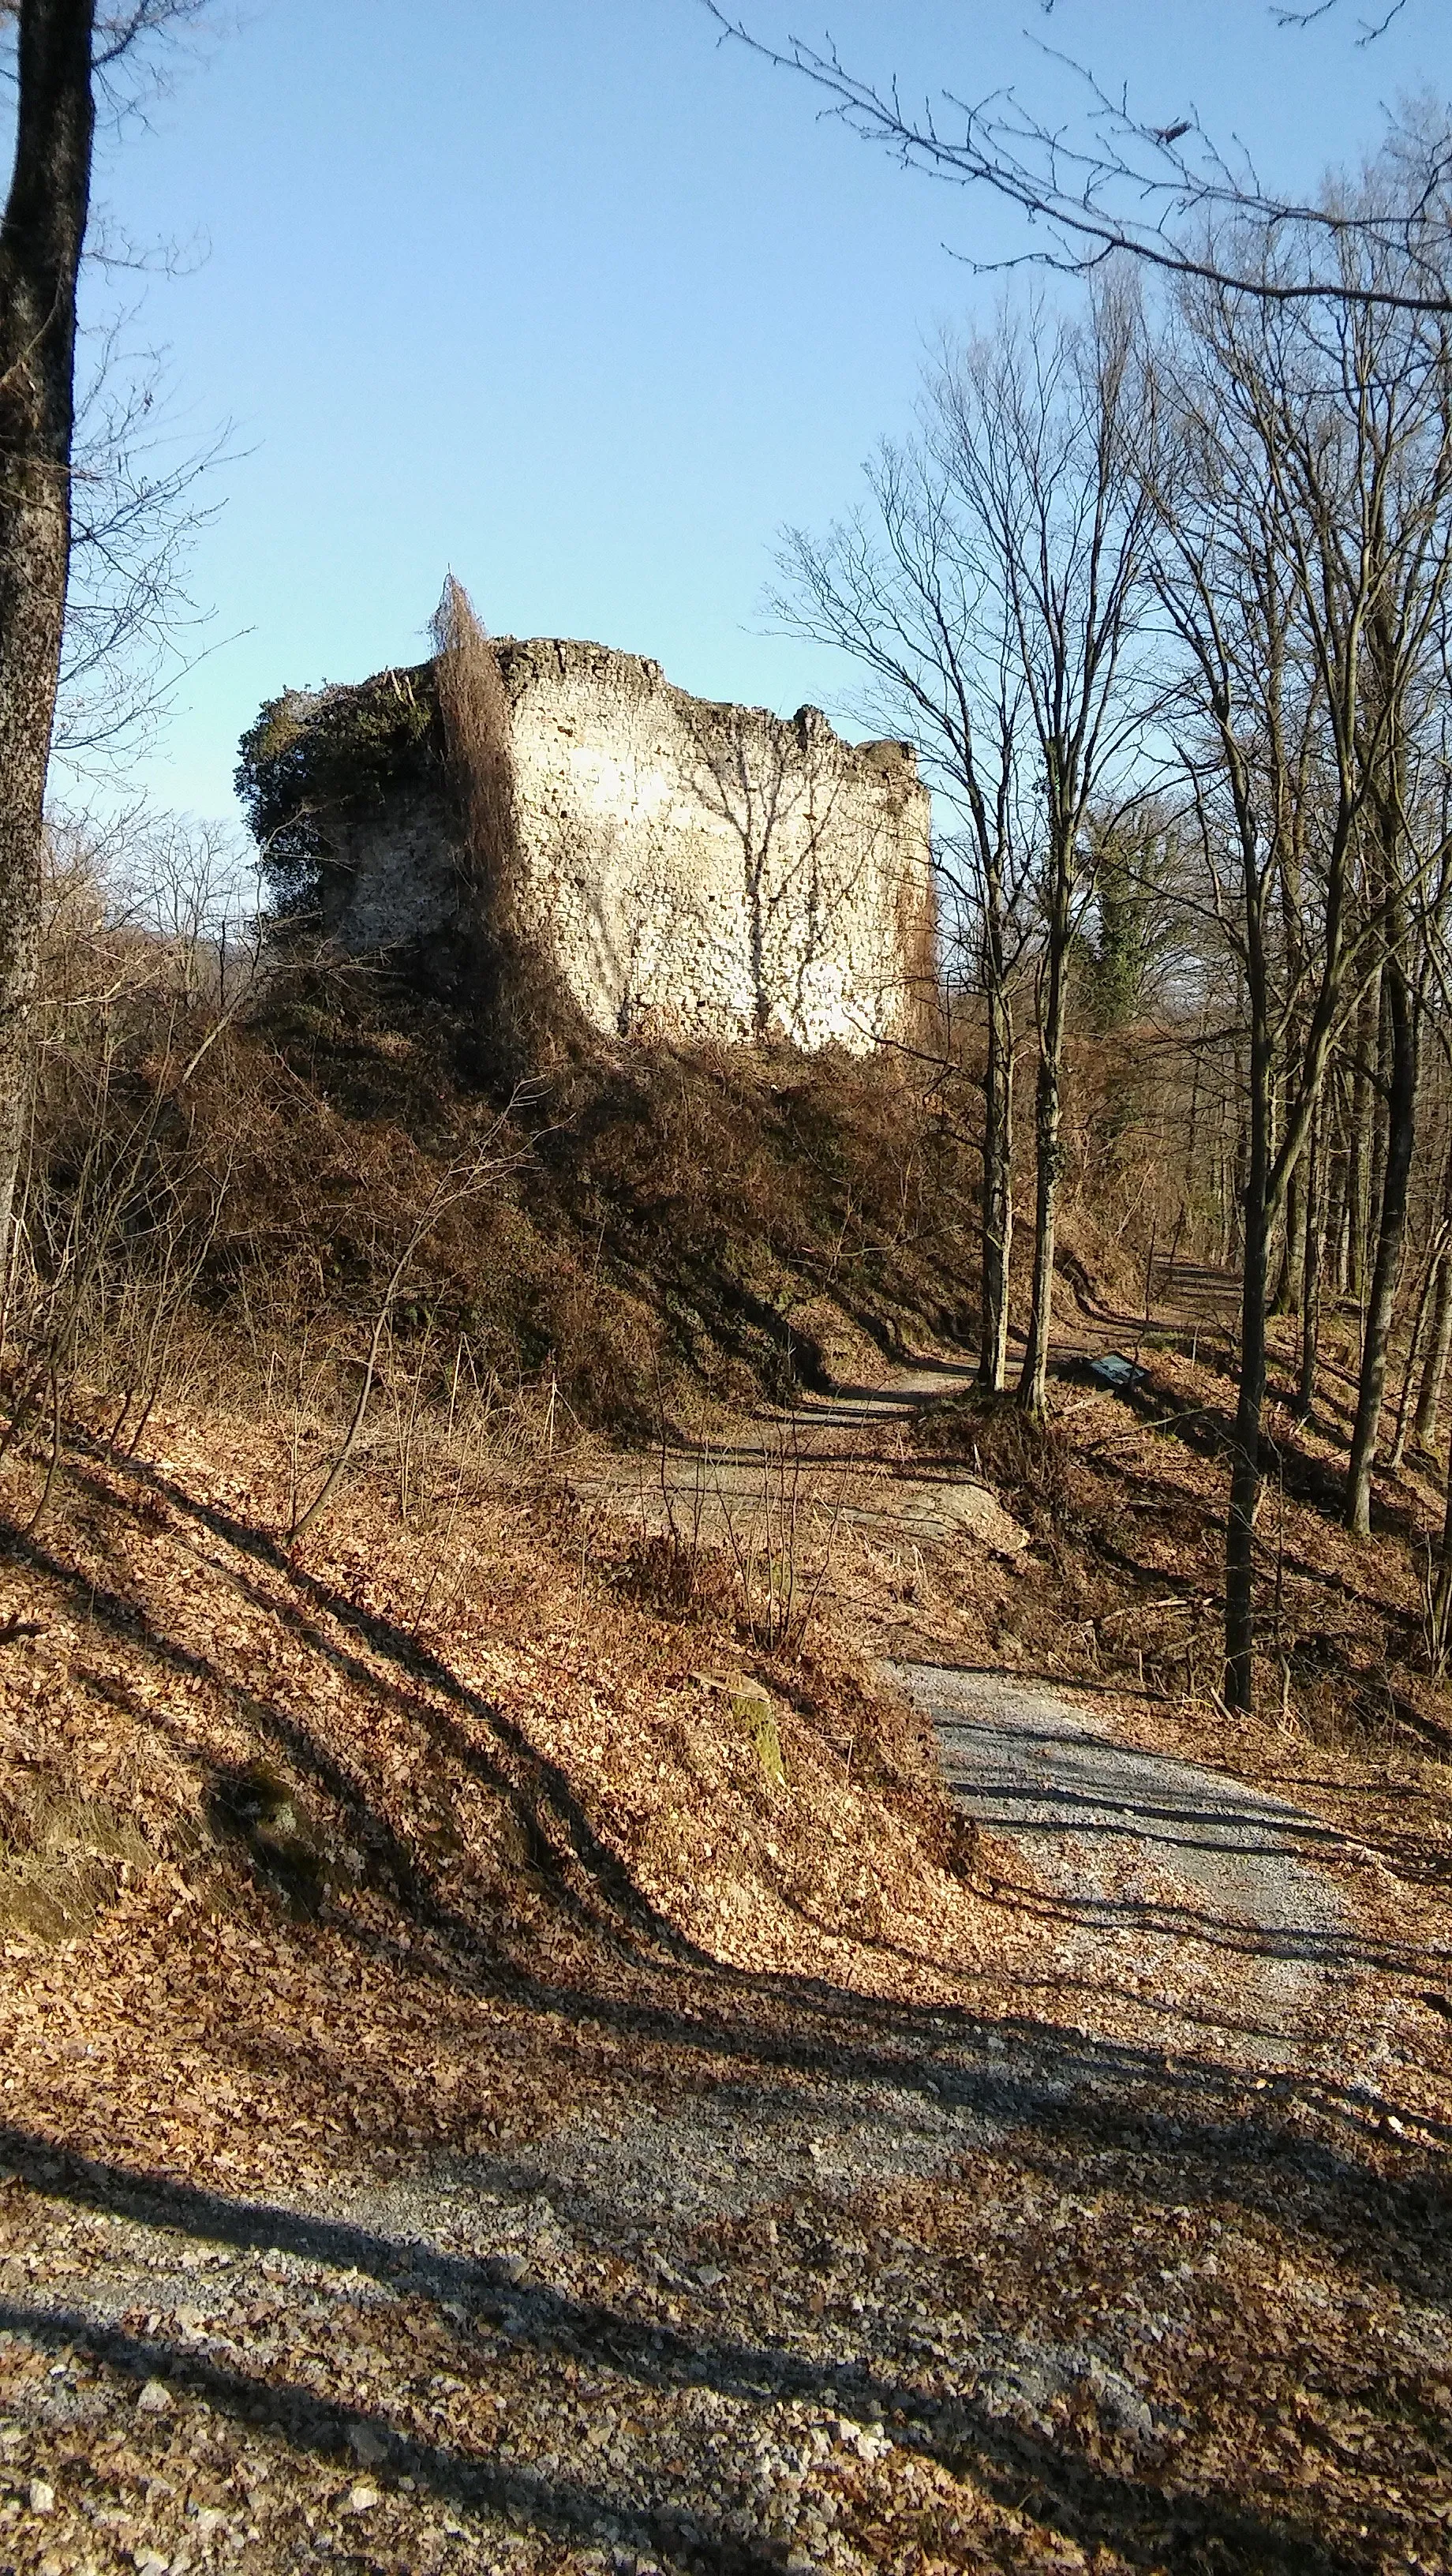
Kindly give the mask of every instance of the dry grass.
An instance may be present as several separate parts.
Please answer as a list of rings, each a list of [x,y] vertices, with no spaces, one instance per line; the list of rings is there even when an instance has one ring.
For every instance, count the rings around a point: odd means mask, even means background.
[[[506,1083],[532,1078],[582,1044],[587,1034],[580,1013],[558,976],[543,959],[520,916],[521,872],[511,713],[498,658],[464,590],[450,575],[432,625],[433,675],[452,797],[458,815],[466,888],[464,982],[471,998],[475,1062],[488,1079]]]
[[[0,1932],[31,1935],[47,1942],[83,1939],[92,1931],[100,1914],[123,1890],[158,1867],[159,1855],[133,1822],[103,1800],[79,1798],[49,1781],[35,1777],[21,1780],[4,1799],[0,1832]]]
[[[6,1466],[8,1641],[0,1654],[2,1777],[44,1784],[8,1832],[0,1888],[9,1939],[0,2010],[8,2064],[53,2132],[107,2152],[153,2153],[158,2099],[200,2169],[230,2155],[303,2169],[338,2142],[422,2133],[457,2145],[559,2114],[559,2068],[538,2081],[506,2032],[535,2029],[552,2002],[585,2020],[687,2004],[717,1981],[715,2013],[776,2009],[806,1976],[862,1996],[947,1992],[994,1932],[962,1879],[960,1850],[919,1724],[836,1645],[761,1654],[728,1615],[662,1619],[630,1592],[628,1536],[597,1531],[549,1484],[468,1492],[446,1530],[403,1529],[386,1479],[362,1473],[342,1514],[291,1553],[283,1544],[290,1468],[281,1441],[217,1416],[204,1425],[158,1406],[143,1461],[109,1460],[75,1425],[44,1546],[18,1539],[30,1471]],[[78,1960],[108,2072],[80,2087],[67,2079],[55,1999],[79,1971],[43,1965],[49,1954]],[[263,2036],[256,1963],[271,1957],[287,1988],[286,2038]],[[253,2129],[208,2112],[209,2087],[244,2068]],[[416,2004],[428,1992],[448,1995],[447,2029],[430,2040],[421,2079]],[[345,2070],[369,2066],[361,2094]],[[327,2044],[305,2040],[320,2014]]]
[[[884,1063],[646,1051],[579,1064],[501,1114],[460,1063],[465,1037],[440,1009],[386,1007],[367,984],[302,974],[276,982],[246,1022],[227,1030],[187,1083],[177,1080],[196,1020],[159,1045],[156,1021],[141,1010],[103,1084],[77,1073],[46,1107],[44,1180],[52,1239],[105,1235],[107,1256],[90,1281],[73,1353],[120,1399],[150,1364],[138,1320],[163,1318],[201,1399],[208,1370],[220,1395],[349,1380],[364,1354],[398,1260],[447,1174],[493,1156],[499,1183],[431,1226],[393,1303],[388,1396],[437,1412],[462,1385],[505,1413],[520,1403],[550,1405],[560,1442],[588,1427],[642,1441],[700,1421],[702,1405],[731,1409],[832,1377],[874,1372],[909,1341],[946,1335],[967,1321],[973,1158],[922,1096]],[[83,1207],[74,1176],[96,1175]]]
[[[436,685],[449,765],[465,825],[467,852],[476,872],[477,892],[497,926],[509,920],[518,877],[518,828],[509,707],[495,654],[462,587],[450,575],[432,625]]]
[[[438,1422],[484,1407],[507,1446],[545,1417],[552,1451],[591,1431],[644,1442],[828,1379],[874,1374],[907,1345],[969,1328],[976,1166],[964,1088],[881,1061],[653,1048],[574,1053],[522,1092],[483,1081],[474,1016],[387,992],[365,971],[291,957],[228,967],[200,938],[164,939],[127,929],[85,851],[57,851],[46,963],[47,1008],[27,1205],[28,1257],[6,1319],[13,1435],[27,1437],[81,1379],[115,1405],[118,1441],[132,1442],[162,1390],[274,1420],[347,1419],[375,1336],[381,1379],[368,1404],[370,1438],[391,1422],[402,1512]],[[440,661],[461,801],[475,800],[484,929],[507,904],[508,742],[496,660],[461,597],[449,600]],[[451,1179],[488,1166],[491,1186],[458,1193]]]

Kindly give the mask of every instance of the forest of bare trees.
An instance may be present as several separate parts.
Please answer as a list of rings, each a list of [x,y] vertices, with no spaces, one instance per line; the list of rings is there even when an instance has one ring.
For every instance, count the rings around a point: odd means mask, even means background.
[[[1113,1036],[1165,1242],[1239,1279],[1235,1413],[1225,1517],[1225,1697],[1242,1709],[1253,1699],[1256,1534],[1272,1320],[1295,1316],[1297,1406],[1310,1421],[1325,1390],[1324,1316],[1354,1317],[1356,1388],[1342,1511],[1350,1535],[1370,1533],[1376,1473],[1437,1436],[1452,1327],[1452,1020],[1447,925],[1452,893],[1452,338],[1452,143],[1429,109],[1405,112],[1372,162],[1303,205],[1246,187],[1193,130],[1109,124],[1103,164],[1044,158],[1041,128],[972,119],[957,142],[910,122],[835,59],[797,50],[789,57],[865,132],[1057,222],[1049,285],[1006,296],[993,327],[943,348],[924,382],[916,433],[873,458],[861,507],[823,532],[793,531],[784,543],[778,605],[787,623],[856,660],[874,720],[915,741],[938,790],[938,857],[950,1001],[967,1018],[981,1098],[979,1385],[1041,1418],[1048,1404],[1066,1119],[1080,1031]],[[18,13],[16,166],[0,245],[5,477],[0,527],[0,1239],[25,1142],[42,904],[42,812],[70,576],[90,544],[112,576],[69,597],[73,658],[99,695],[169,579],[166,529],[191,475],[128,475],[129,414],[100,441],[117,491],[89,516],[75,433],[75,312],[97,91],[144,37],[196,16],[196,0],[150,0],[122,12],[40,0]],[[1135,141],[1160,153],[1173,223],[1091,222],[1083,209],[1136,182]],[[1452,1510],[1433,1607],[1437,1654],[1452,1635]]]
[[[916,436],[876,455],[862,507],[825,534],[788,537],[778,604],[790,624],[848,650],[865,672],[872,713],[918,741],[941,793],[940,863],[956,979],[976,997],[983,1100],[981,1381],[998,1390],[1008,1369],[1017,1087],[1034,1082],[1033,1156],[1016,1193],[1033,1218],[1019,1397],[1044,1409],[1066,1040],[1074,986],[1147,1085],[1161,1222],[1186,1253],[1239,1270],[1238,1398],[1226,1516],[1225,1690],[1232,1706],[1251,1704],[1254,1530],[1260,1494],[1269,1314],[1298,1314],[1301,1413],[1317,1407],[1320,1318],[1328,1297],[1355,1308],[1358,1386],[1343,1514],[1350,1533],[1368,1532],[1375,1465],[1434,1434],[1448,1347],[1448,902],[1452,887],[1452,750],[1448,714],[1452,537],[1452,341],[1426,280],[1449,272],[1447,200],[1398,140],[1312,220],[1241,209],[1204,266],[1151,307],[1129,262],[1096,274],[1082,310],[1007,301],[993,330],[946,350],[925,381]]]

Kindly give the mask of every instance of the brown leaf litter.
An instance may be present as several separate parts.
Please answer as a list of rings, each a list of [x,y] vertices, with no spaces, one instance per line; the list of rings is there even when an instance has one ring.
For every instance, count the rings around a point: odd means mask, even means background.
[[[3,1944],[0,2260],[0,2568],[482,2569],[1441,2568],[1448,2564],[1447,2046],[1429,2007],[1368,2094],[1292,2065],[1267,2074],[1236,2057],[1233,1994],[1218,2037],[1157,2013],[1089,1950],[1066,1965],[1051,1896],[1015,1844],[955,1832],[919,1724],[831,1636],[765,1653],[709,1603],[663,1613],[629,1580],[628,1542],[543,1483],[479,1490],[447,1529],[409,1533],[367,1477],[293,1557],[281,1545],[286,1463],[237,1424],[155,1423],[150,1465],[122,1465],[78,1438],[52,1518],[8,1546],[0,1672],[8,1884],[89,1885],[87,1921],[27,1923],[13,1892]],[[917,1553],[928,1607],[973,1593],[968,1550]],[[1400,1930],[1408,1976],[1445,1919],[1430,1872]],[[1372,1938],[1402,1900],[1364,1868],[1350,1897]],[[980,1588],[1029,1579],[979,1565]]]

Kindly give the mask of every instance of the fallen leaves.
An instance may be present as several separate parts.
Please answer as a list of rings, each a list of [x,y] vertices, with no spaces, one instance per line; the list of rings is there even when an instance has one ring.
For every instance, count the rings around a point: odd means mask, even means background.
[[[243,1432],[198,1436],[167,1422],[168,1510],[127,1553],[128,1476],[89,1468],[84,1521],[57,1508],[46,1567],[9,1566],[16,1621],[47,1629],[41,1693],[19,1632],[0,1665],[0,1739],[9,1753],[128,1805],[156,1866],[120,1891],[85,1943],[8,1942],[0,1983],[5,2108],[25,2174],[0,2191],[0,2448],[11,2502],[58,2553],[116,2568],[219,2549],[265,2571],[330,2548],[387,2567],[496,2566],[511,2536],[526,2567],[681,2566],[705,2548],[816,2570],[1094,2564],[1278,2564],[1280,2495],[1303,2543],[1370,2570],[1392,2546],[1443,2549],[1448,2417],[1431,2365],[1446,2246],[1429,2235],[1435,2094],[1367,2118],[1233,2082],[1194,2031],[1152,2063],[1114,2007],[1102,1945],[1094,2009],[1108,2074],[1055,2015],[1064,1943],[1022,1858],[1005,1849],[983,1894],[942,1863],[939,1812],[915,1789],[902,1716],[867,1710],[850,1771],[832,1708],[847,1669],[741,1671],[602,1585],[530,1497],[482,1499],[455,1527],[464,1608],[433,1632],[406,1622],[426,1551],[361,1483],[346,1524],[288,1561],[270,1545],[277,1485]],[[315,1915],[298,1914],[208,1805],[215,1781],[264,1760],[290,1783],[330,1868]],[[692,2216],[683,2192],[718,2104],[723,2206]],[[918,2174],[900,2174],[909,2118],[948,2122],[964,2097],[979,2106]],[[761,1706],[776,1725],[781,1778],[756,1741]],[[300,2251],[303,2210],[341,2231]],[[1405,2194],[1376,2159],[1409,2160]]]

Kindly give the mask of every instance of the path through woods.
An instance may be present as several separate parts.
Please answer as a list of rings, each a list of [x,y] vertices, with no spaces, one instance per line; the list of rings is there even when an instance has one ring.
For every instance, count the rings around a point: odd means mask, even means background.
[[[16,2127],[0,2139],[0,2342],[6,2363],[0,2566],[181,2576],[198,2567],[690,2571],[1022,2569],[1446,2570],[1452,2545],[1452,2351],[1445,2122],[1423,2080],[1452,2012],[1445,1967],[1407,1938],[1386,1869],[1296,1804],[1131,1742],[1110,1706],[1026,1678],[915,1665],[899,1674],[938,1727],[957,1796],[985,1830],[976,1864],[1000,1911],[1002,1948],[952,2005],[913,2006],[681,1956],[607,2015],[558,1997],[533,2038],[570,2065],[569,2106],[520,2149],[455,2157],[421,2151],[394,2176],[250,2194],[58,2153]],[[830,1465],[853,1443],[878,1486],[841,1507],[959,1526],[952,1485],[902,1475],[890,1435],[960,1372],[938,1361],[887,1386],[822,1401],[795,1427]],[[737,1452],[748,1495],[772,1445]]]

